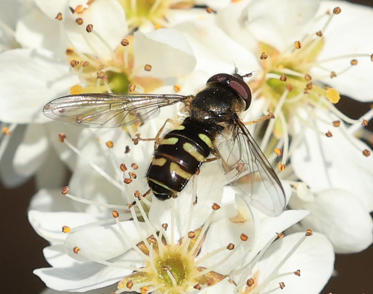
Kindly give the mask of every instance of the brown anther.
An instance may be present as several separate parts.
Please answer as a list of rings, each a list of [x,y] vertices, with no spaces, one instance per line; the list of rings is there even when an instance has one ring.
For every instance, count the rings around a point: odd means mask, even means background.
[[[284,234],[282,233],[277,233],[277,237],[278,239],[282,239],[284,236]]]
[[[293,86],[290,84],[286,84],[286,87],[289,92],[291,92],[293,90]]]
[[[139,190],[137,190],[134,192],[134,196],[139,199],[140,199],[142,195]]]
[[[2,133],[5,135],[9,135],[11,132],[9,128],[10,127],[6,127],[6,126],[2,128]]]
[[[154,29],[158,30],[159,29],[164,28],[164,26],[160,24],[154,24]]]
[[[127,145],[125,148],[124,154],[125,153],[126,154],[130,152],[130,147]]]
[[[202,288],[200,284],[198,283],[194,285],[193,288],[199,290],[203,289]]]
[[[134,163],[131,164],[132,169],[137,170],[139,168],[138,164]]]
[[[362,122],[362,126],[366,127],[367,125],[368,127],[368,122],[369,124],[368,120],[365,120],[365,118]]]
[[[241,241],[245,241],[244,242],[248,240],[248,236],[246,234],[242,233],[241,233],[240,237]]]
[[[114,142],[110,140],[105,143],[105,144],[107,147],[108,148],[113,148],[114,146]]]
[[[333,14],[337,15],[341,13],[341,8],[339,7],[335,7],[333,10]]]
[[[331,137],[334,135],[329,131],[328,130],[325,134],[325,136],[330,138]]]
[[[305,235],[307,236],[311,236],[312,234],[313,233],[311,229],[307,229]]]
[[[89,62],[88,61],[84,61],[82,64],[83,67],[85,67],[89,66]]]
[[[281,282],[279,283],[280,289],[284,289],[285,287],[285,283],[283,282]]]
[[[300,49],[302,46],[301,42],[300,41],[296,41],[294,42],[294,46],[296,49]]]
[[[63,195],[67,195],[65,194],[69,193],[70,189],[69,190],[69,186],[64,186],[61,191],[62,196]]]
[[[280,161],[277,165],[278,170],[283,171],[286,169],[286,165],[281,163]]]
[[[188,238],[192,239],[195,238],[196,235],[194,231],[189,231],[188,234]]]
[[[128,46],[129,44],[129,43],[128,39],[122,39],[121,41],[121,45],[124,46]]]
[[[132,140],[134,144],[134,145],[138,145],[139,141],[139,139],[137,136],[136,138],[132,138]]]
[[[133,287],[133,283],[131,280],[127,282],[126,285],[127,288],[130,289]]]
[[[149,289],[147,288],[149,287],[144,286],[140,288],[140,290],[141,292],[139,293],[143,294],[147,294]]]
[[[212,14],[210,13],[215,13],[217,12],[210,7],[207,7],[206,10],[207,13]]]
[[[78,25],[82,25],[84,21],[83,20],[83,19],[79,17],[79,19],[78,17],[75,21]]]
[[[124,181],[125,184],[130,184],[132,181],[132,179],[130,178],[125,178]]]
[[[79,14],[83,12],[84,10],[84,9],[83,5],[77,5],[75,9],[74,8],[74,13],[78,13]]]
[[[147,237],[148,242],[152,244],[156,244],[157,243],[157,239],[152,235],[148,238]]]
[[[220,205],[216,203],[213,203],[212,208],[214,211],[219,210],[220,209]]]
[[[127,168],[125,164],[123,163],[121,163],[120,166],[121,171],[123,172],[127,171]]]
[[[280,80],[284,82],[287,80],[287,76],[283,73],[282,75],[281,73]]]
[[[232,243],[229,243],[226,248],[229,250],[233,250],[235,247],[236,246]]]
[[[372,55],[371,53],[370,58],[373,63],[373,54]]]
[[[330,74],[330,78],[334,78],[338,76],[337,75],[335,71],[331,71]]]
[[[313,86],[313,84],[314,83],[310,82],[306,84],[306,88],[307,90],[311,90]]]
[[[358,60],[356,59],[352,59],[350,62],[351,65],[354,66],[358,64]]]
[[[93,24],[88,24],[86,27],[86,31],[89,33],[93,31]]]
[[[333,126],[335,127],[339,127],[341,125],[341,121],[340,120],[337,120],[333,121]]]
[[[137,175],[133,172],[129,172],[129,174],[130,178],[135,179],[137,178]]]
[[[173,87],[175,93],[176,91],[176,93],[181,91],[181,86],[179,85],[174,85]]]
[[[322,37],[323,36],[323,32],[320,30],[316,32],[316,34],[318,37]]]
[[[74,14],[75,13],[74,8],[73,9],[70,5],[69,8],[70,11],[72,11],[70,12]]]
[[[164,230],[166,231],[168,227],[168,224],[166,223],[164,223],[161,225]]]
[[[144,67],[144,70],[147,71],[151,71],[152,67],[150,64],[146,64]]]
[[[119,216],[119,212],[117,210],[113,210],[112,212],[112,216],[115,218],[118,218]]]
[[[277,156],[281,156],[282,154],[282,150],[278,148],[276,148],[275,147],[274,152]]]
[[[199,175],[200,173],[200,169],[197,169],[196,173],[195,171],[195,175]]]
[[[75,67],[79,64],[79,61],[78,60],[74,60],[74,59],[70,61],[70,66],[74,68]]]
[[[63,20],[63,16],[61,12],[58,12],[55,18],[56,19],[59,21],[62,21]]]
[[[72,48],[66,48],[65,53],[67,55],[72,55],[74,53],[74,49]]]
[[[304,77],[305,80],[307,81],[311,81],[312,80],[312,76],[310,74],[306,74]]]
[[[268,57],[268,55],[264,52],[262,52],[260,56],[260,59],[263,60],[267,59]]]
[[[100,79],[104,79],[106,77],[105,72],[101,71],[97,72],[97,78]]]
[[[300,276],[301,275],[301,271],[299,269],[294,272],[294,273],[296,276]]]
[[[371,155],[371,151],[367,149],[364,149],[362,152],[363,155],[367,157],[369,157]]]
[[[62,229],[63,234],[64,233],[68,233],[71,232],[71,228],[68,226],[63,226]]]
[[[136,88],[136,85],[132,83],[129,83],[128,88],[129,92],[134,92]]]
[[[80,250],[80,248],[78,247],[74,247],[73,250],[74,253],[77,254],[78,254],[78,253]]]
[[[253,278],[249,278],[246,283],[247,286],[250,287],[254,285],[255,283],[254,279]]]

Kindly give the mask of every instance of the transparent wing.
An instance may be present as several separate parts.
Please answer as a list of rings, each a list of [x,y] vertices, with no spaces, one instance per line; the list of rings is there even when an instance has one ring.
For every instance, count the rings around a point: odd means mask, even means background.
[[[185,100],[192,96],[188,96],[169,94],[135,94],[131,95],[101,94],[82,94],[80,95],[70,95],[54,99],[45,105],[43,111],[46,116],[52,119],[59,120],[75,124],[91,127],[115,127],[139,124],[150,118],[158,113],[160,108],[177,103]]]
[[[236,116],[234,125],[228,138],[224,138],[216,146],[218,152],[222,159],[224,167],[232,175],[231,182],[245,195],[250,194],[250,203],[257,208],[266,214],[274,216],[280,214],[284,209],[286,205],[286,196],[282,185],[275,172],[250,133],[240,119]]]

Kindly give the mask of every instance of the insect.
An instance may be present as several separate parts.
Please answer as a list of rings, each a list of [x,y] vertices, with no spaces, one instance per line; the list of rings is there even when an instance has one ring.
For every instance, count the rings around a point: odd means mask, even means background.
[[[134,125],[146,120],[157,113],[160,108],[181,102],[185,104],[189,116],[176,128],[165,134],[155,149],[153,158],[146,175],[149,186],[154,194],[158,199],[165,200],[176,196],[185,186],[193,175],[197,173],[202,163],[208,161],[208,157],[212,154],[221,159],[226,170],[236,170],[240,179],[236,184],[241,190],[251,194],[251,202],[267,214],[275,215],[280,214],[286,204],[284,189],[278,177],[245,125],[240,119],[238,114],[248,109],[251,102],[251,90],[240,75],[220,73],[209,78],[205,87],[195,95],[188,96],[173,94],[92,94],[70,95],[54,99],[44,106],[44,114],[51,118],[89,127],[114,127]],[[216,138],[223,138],[222,143],[218,144]]]

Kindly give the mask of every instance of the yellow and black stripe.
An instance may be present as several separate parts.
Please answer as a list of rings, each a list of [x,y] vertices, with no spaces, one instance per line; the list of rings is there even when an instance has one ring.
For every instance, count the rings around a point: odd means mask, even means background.
[[[153,160],[148,170],[147,175],[148,183],[154,194],[159,199],[164,200],[174,196],[183,189],[189,180],[197,171],[203,162],[209,155],[213,146],[213,141],[217,132],[216,127],[192,120],[188,117],[179,128],[173,130],[166,134],[155,151]]]

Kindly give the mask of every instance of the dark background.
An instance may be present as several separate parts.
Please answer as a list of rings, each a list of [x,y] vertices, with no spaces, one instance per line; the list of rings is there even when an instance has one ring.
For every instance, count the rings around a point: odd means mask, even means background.
[[[1,241],[0,246],[0,293],[37,294],[41,292],[44,288],[44,284],[31,272],[36,268],[48,266],[42,255],[42,248],[47,246],[47,242],[35,233],[28,222],[27,217],[27,210],[31,197],[35,191],[35,186],[32,179],[20,187],[15,189],[6,189],[0,184],[0,199],[1,203],[0,222]],[[322,293],[327,294],[331,293],[336,294],[368,294],[373,293],[373,246],[359,254],[337,255],[335,266],[338,276],[332,278]],[[358,116],[367,110],[370,105],[369,103],[357,103],[348,99],[343,99],[339,104],[342,109],[354,116]],[[357,0],[352,2],[359,3],[373,7],[373,0]],[[367,37],[372,38],[373,36],[362,36],[362,38]]]

